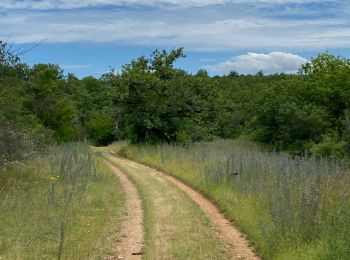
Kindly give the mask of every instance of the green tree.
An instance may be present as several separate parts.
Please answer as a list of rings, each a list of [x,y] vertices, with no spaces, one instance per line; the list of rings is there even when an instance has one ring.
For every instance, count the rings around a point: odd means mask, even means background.
[[[129,138],[133,142],[185,142],[189,141],[200,140],[209,136],[211,107],[210,102],[215,96],[210,94],[215,92],[213,86],[210,82],[209,78],[189,75],[184,71],[174,68],[174,62],[178,59],[184,56],[182,49],[177,49],[169,52],[163,51],[155,51],[149,60],[143,57],[133,61],[128,65],[124,66],[121,76],[121,85],[119,88],[125,95],[120,95],[116,103],[121,109],[122,116],[124,120],[124,125]]]
[[[26,103],[26,108],[32,113],[39,118],[40,122],[46,127],[53,130],[55,139],[60,142],[70,141],[79,138],[79,123],[77,119],[77,110],[71,98],[65,92],[65,84],[62,70],[56,65],[39,64],[34,66],[30,74],[30,79],[26,87],[27,96]]]

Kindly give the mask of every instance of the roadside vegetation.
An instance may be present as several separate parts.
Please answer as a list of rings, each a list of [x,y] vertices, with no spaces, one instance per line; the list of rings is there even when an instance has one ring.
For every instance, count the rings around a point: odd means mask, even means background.
[[[30,161],[11,165],[1,172],[0,179],[0,259],[101,259],[107,256],[118,235],[121,220],[122,204],[124,195],[119,186],[116,178],[105,165],[94,158],[89,146],[85,142],[49,147],[46,154],[34,158]]]
[[[219,208],[245,232],[250,240],[266,259],[349,259],[350,229],[350,173],[344,162],[313,157],[291,157],[287,154],[267,152],[253,144],[241,141],[232,141],[228,140],[193,144],[188,146],[170,145],[157,145],[127,146],[120,152],[129,158],[163,170],[184,181],[215,201]]]
[[[11,45],[0,41],[0,259],[100,259],[107,256],[118,235],[124,197],[116,178],[106,166],[95,158],[86,140],[98,144],[108,143],[112,138],[103,131],[114,127],[114,123],[105,111],[105,102],[112,102],[102,95],[108,95],[108,91],[101,91],[99,81],[91,78],[85,79],[83,84],[80,80],[72,87],[75,77],[71,76],[65,78],[60,68],[56,65],[42,64],[31,66],[22,63]],[[81,83],[85,87],[75,91]],[[98,96],[93,93],[103,93]]]

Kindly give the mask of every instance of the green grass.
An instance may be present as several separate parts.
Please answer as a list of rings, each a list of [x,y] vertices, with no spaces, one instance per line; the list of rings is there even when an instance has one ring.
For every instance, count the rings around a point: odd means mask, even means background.
[[[112,163],[118,166],[135,184],[139,192],[142,202],[144,214],[144,219],[145,241],[143,259],[211,259],[228,259],[223,246],[218,240],[217,236],[217,232],[201,209],[182,191],[159,175],[156,171],[138,164],[131,164],[125,159],[114,157],[107,153],[102,154]],[[108,150],[113,149],[109,146]]]
[[[128,146],[122,150],[123,154],[132,159],[141,162],[160,168],[186,182],[214,200],[227,217],[235,221],[248,237],[264,258],[269,259],[350,259],[350,174],[344,164],[340,162],[311,158],[298,157],[292,158],[285,154],[266,152],[254,145],[240,141],[217,141],[206,143],[200,143],[187,146],[162,145],[154,146]],[[238,176],[232,175],[238,171]]]
[[[47,154],[37,158],[20,166],[13,166],[6,170],[0,172],[0,259],[103,259],[109,252],[117,237],[120,226],[124,195],[116,178],[103,163],[96,160],[87,144],[83,143],[74,143],[52,148]]]

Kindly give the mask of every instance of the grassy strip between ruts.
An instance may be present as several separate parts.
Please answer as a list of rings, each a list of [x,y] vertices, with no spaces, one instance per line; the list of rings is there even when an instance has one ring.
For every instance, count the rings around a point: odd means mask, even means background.
[[[121,153],[131,159],[163,170],[189,184],[214,200],[227,217],[235,221],[249,237],[264,258],[271,259],[349,259],[350,229],[350,193],[348,188],[350,184],[349,172],[341,163],[313,158],[291,158],[286,155],[267,152],[262,151],[253,145],[238,141],[219,141],[185,146],[165,145],[151,146],[147,145],[137,146],[125,146]]]
[[[0,173],[0,259],[102,259],[107,256],[118,238],[118,233],[121,223],[121,216],[125,195],[122,191],[116,178],[106,166],[95,158],[89,146],[84,143],[74,143],[51,148],[48,154],[40,158],[36,158],[25,166],[13,166]]]

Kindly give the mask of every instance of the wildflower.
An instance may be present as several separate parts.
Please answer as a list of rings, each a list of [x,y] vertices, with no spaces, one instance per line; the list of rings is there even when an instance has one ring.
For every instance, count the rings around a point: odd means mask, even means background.
[[[51,176],[49,179],[54,181],[54,180],[58,179],[54,176]]]

